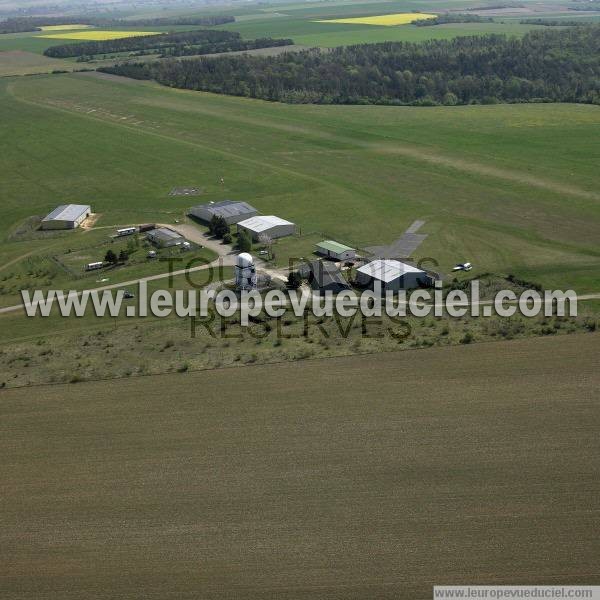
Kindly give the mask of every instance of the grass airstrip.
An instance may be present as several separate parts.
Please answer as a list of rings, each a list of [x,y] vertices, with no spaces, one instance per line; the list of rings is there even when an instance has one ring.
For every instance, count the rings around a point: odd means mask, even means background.
[[[318,20],[315,22],[322,23],[357,24],[364,25],[391,26],[406,25],[417,21],[435,18],[437,15],[433,14],[417,13],[396,13],[386,15],[346,18],[323,20]]]
[[[92,30],[78,31],[52,34],[37,36],[42,38],[49,39],[82,40],[80,41],[101,41],[119,39],[143,36],[158,35],[160,32],[150,31],[128,31],[106,30]]]

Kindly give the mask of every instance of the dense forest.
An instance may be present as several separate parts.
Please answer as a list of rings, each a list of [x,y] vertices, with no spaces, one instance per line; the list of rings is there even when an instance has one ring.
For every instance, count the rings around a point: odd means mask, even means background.
[[[43,26],[78,24],[99,27],[108,27],[112,28],[121,27],[156,27],[179,26],[211,26],[234,22],[235,18],[231,16],[208,15],[200,17],[169,17],[132,20],[79,17],[27,17],[13,18],[0,22],[0,34],[29,32],[40,31]]]
[[[521,39],[499,35],[455,38],[451,40],[434,40],[421,43],[388,43],[357,45],[324,51],[316,49],[267,57],[240,55],[206,59],[170,60],[141,64],[118,65],[103,71],[141,79],[153,79],[168,86],[294,103],[420,105],[512,102],[579,102],[600,104],[600,25],[561,29],[549,28],[531,31]]]
[[[104,54],[133,52],[138,55],[151,54],[158,54],[162,57],[196,55],[227,52],[293,44],[293,40],[264,38],[259,40],[243,40],[238,32],[202,29],[193,31],[133,37],[105,41],[73,43],[49,47],[44,53],[48,57],[61,58],[102,55]]]

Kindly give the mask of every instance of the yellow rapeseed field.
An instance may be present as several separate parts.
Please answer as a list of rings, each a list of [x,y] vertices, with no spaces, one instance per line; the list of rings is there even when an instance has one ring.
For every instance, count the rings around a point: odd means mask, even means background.
[[[78,30],[87,29],[91,27],[90,25],[80,24],[66,24],[62,25],[43,26],[39,28],[43,31],[49,31]]]
[[[39,37],[51,39],[66,39],[73,40],[96,41],[112,40],[117,39],[132,37],[151,35],[157,35],[161,32],[141,31],[114,31],[88,30],[69,33],[67,32],[63,33],[37,36]]]
[[[433,14],[419,13],[397,13],[393,14],[349,18],[322,20],[315,21],[321,23],[361,24],[369,25],[392,26],[409,24],[419,20],[435,18],[437,15]]]

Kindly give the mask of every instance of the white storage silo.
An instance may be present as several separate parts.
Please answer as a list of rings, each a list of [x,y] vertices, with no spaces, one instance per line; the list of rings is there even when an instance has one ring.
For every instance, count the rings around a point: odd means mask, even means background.
[[[245,290],[256,289],[257,285],[256,269],[254,264],[253,257],[248,253],[242,253],[237,256],[235,268],[235,282],[237,290]]]

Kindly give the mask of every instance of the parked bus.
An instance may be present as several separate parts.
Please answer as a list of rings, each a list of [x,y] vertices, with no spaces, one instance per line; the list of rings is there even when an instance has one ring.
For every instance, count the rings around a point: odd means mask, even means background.
[[[86,265],[85,270],[88,271],[96,270],[102,268],[104,264],[103,262],[94,262]]]
[[[117,232],[117,236],[123,236],[132,235],[136,233],[138,228],[134,227],[127,227],[129,228],[118,229]]]

